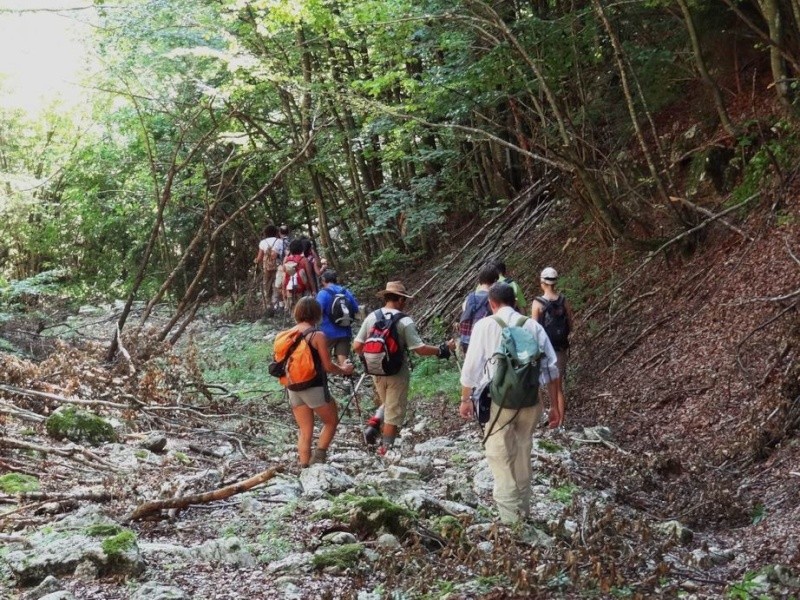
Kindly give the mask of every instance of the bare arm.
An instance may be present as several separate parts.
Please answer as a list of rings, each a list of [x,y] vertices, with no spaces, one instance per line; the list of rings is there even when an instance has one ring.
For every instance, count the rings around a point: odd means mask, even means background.
[[[532,319],[538,322],[543,312],[543,306],[538,300],[534,299],[532,303],[531,316]]]
[[[326,372],[334,374],[347,376],[352,374],[353,370],[353,365],[347,362],[343,368],[332,361],[326,337],[322,332],[318,331],[312,335],[311,343],[316,350],[321,360],[323,367]]]

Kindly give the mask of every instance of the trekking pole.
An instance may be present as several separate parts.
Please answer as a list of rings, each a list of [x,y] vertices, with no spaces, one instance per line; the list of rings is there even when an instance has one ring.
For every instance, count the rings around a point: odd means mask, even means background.
[[[364,379],[365,374],[362,375],[358,382],[354,386],[352,374],[349,379],[349,383],[350,382],[352,398],[355,402],[356,412],[359,420],[363,420],[363,418],[360,405],[360,401],[357,394],[359,388]]]
[[[362,374],[357,383],[353,389],[347,401],[343,407],[339,414],[334,432],[335,433],[342,419],[342,415],[346,412],[350,404],[355,397],[359,388],[366,377],[366,373]],[[359,419],[361,416],[359,413]],[[358,401],[357,404],[358,407]]]

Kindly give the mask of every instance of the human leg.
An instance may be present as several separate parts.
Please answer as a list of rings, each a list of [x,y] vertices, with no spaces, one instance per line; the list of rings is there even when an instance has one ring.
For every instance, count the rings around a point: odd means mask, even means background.
[[[514,428],[516,445],[512,467],[514,480],[516,487],[519,513],[522,518],[529,516],[530,508],[532,473],[531,454],[533,439],[533,434],[542,412],[541,402],[534,406],[520,409],[516,417],[510,426]]]
[[[317,449],[323,450],[327,450],[334,436],[338,420],[338,413],[335,401],[332,400],[314,409],[314,413],[321,418],[323,426],[320,432],[317,444]]]
[[[392,446],[404,421],[406,413],[410,374],[408,371],[402,371],[395,375],[376,378],[376,385],[384,407],[384,420],[382,438],[382,445],[388,448]]]
[[[494,478],[493,497],[497,506],[501,522],[511,524],[519,521],[521,510],[519,492],[515,476],[515,461],[518,449],[517,434],[514,425],[518,411],[514,409],[503,409],[492,403],[489,422],[490,426],[485,445],[487,461]]]
[[[565,406],[565,388],[566,368],[568,357],[568,353],[565,349],[564,351],[556,351],[557,361],[557,366],[559,373],[560,383],[558,391],[554,398],[550,398],[550,410],[548,418],[550,428],[555,428],[563,425]]]
[[[293,414],[298,426],[298,452],[300,467],[308,466],[311,456],[311,445],[313,434],[313,412],[311,408],[302,403],[301,404],[292,406]],[[290,393],[290,402],[291,400],[291,391]]]

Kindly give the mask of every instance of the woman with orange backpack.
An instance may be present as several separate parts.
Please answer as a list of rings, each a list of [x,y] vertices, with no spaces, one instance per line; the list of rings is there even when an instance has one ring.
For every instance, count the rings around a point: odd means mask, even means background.
[[[349,376],[353,373],[353,364],[347,361],[341,367],[332,361],[326,337],[318,328],[322,315],[322,307],[314,297],[303,297],[298,300],[293,312],[296,326],[277,335],[274,344],[274,359],[270,367],[270,374],[280,377],[280,382],[286,386],[294,417],[298,427],[298,450],[300,467],[305,468],[314,463],[324,463],[327,459],[327,450],[334,436],[338,420],[336,403],[329,393],[327,383],[327,373]],[[315,413],[324,423],[312,456],[311,450]]]

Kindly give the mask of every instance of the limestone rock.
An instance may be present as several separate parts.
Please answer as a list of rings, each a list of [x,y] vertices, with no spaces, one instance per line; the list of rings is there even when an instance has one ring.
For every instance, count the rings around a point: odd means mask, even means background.
[[[63,584],[60,580],[50,574],[37,586],[21,596],[21,600],[38,600],[50,594],[57,592],[63,591]]]
[[[188,597],[184,591],[177,587],[164,585],[157,582],[152,581],[144,584],[140,587],[131,595],[130,600],[188,600]]]
[[[451,453],[454,451],[455,443],[450,437],[439,437],[437,438],[433,438],[422,443],[416,444],[413,451],[417,454],[428,454]]]
[[[400,547],[400,543],[397,538],[393,534],[386,533],[379,536],[376,542],[379,548],[388,549],[395,549]]]
[[[69,592],[64,590],[60,590],[46,595],[41,597],[39,600],[75,600],[75,597]]]
[[[355,485],[355,481],[351,477],[330,464],[315,464],[308,468],[303,470],[300,476],[300,481],[303,488],[303,496],[307,498],[320,498],[326,494],[330,494],[334,495],[345,491]]]
[[[686,527],[676,520],[670,520],[656,525],[655,529],[665,535],[672,537],[682,544],[686,544],[692,540],[694,535],[692,530]]]
[[[473,489],[476,494],[480,495],[492,492],[494,485],[494,479],[488,464],[484,462],[475,473],[473,480]]]
[[[313,554],[309,552],[303,552],[299,553],[293,553],[280,560],[270,563],[265,569],[267,574],[273,575],[279,573],[285,573],[289,574],[296,573],[306,573],[310,571],[312,566]]]
[[[134,575],[143,571],[144,563],[134,534],[98,514],[87,511],[82,511],[76,515],[63,520],[55,525],[36,532],[27,538],[32,546],[6,553],[4,558],[13,575],[20,585],[27,586],[41,582],[49,575],[73,575],[81,564],[81,574],[87,576]]]
[[[303,493],[303,485],[294,477],[279,476],[270,481],[269,485],[259,490],[259,496],[268,498],[274,502],[289,502],[297,499],[301,497]]]
[[[351,533],[343,531],[338,531],[327,534],[322,537],[322,542],[325,543],[338,545],[356,543],[357,541],[356,536]]]
[[[167,444],[167,440],[166,436],[157,432],[155,432],[150,434],[147,438],[140,442],[139,446],[151,452],[158,454],[162,453],[166,448]]]

